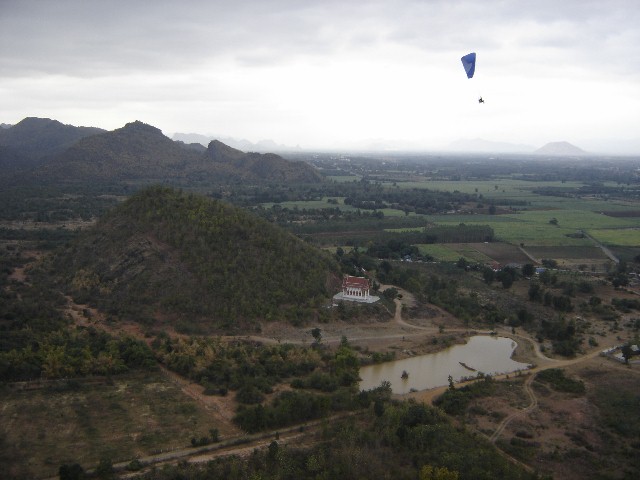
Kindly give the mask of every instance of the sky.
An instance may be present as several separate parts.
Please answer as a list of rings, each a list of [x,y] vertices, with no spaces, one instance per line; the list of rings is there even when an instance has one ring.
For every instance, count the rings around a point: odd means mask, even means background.
[[[284,145],[313,149],[382,148],[440,150],[459,140],[476,139],[540,147],[548,142],[567,141],[593,153],[640,154],[640,2],[636,0],[237,0],[124,0],[0,0],[0,123],[14,124],[26,117],[52,118],[66,124],[115,129],[137,119],[161,129],[170,138],[176,131],[258,141],[268,139]],[[468,80],[459,57],[473,51],[477,53],[476,75]]]

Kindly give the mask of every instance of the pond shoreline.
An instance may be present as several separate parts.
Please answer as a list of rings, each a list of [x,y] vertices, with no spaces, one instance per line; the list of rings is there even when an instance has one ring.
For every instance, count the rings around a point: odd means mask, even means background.
[[[382,381],[390,382],[394,394],[404,394],[414,390],[420,391],[447,385],[450,377],[455,383],[481,374],[498,375],[531,369],[531,363],[520,362],[512,359],[514,351],[518,344],[514,339],[506,336],[486,335],[474,335],[463,345],[454,345],[440,351],[361,367],[360,372],[360,389],[367,390],[379,386]],[[406,371],[409,375],[402,375]]]

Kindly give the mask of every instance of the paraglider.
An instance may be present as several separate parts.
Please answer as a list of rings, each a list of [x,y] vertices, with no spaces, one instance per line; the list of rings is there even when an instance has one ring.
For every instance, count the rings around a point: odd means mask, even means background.
[[[477,53],[473,52],[461,57],[462,63],[468,78],[470,79],[474,76],[475,70],[476,58],[476,54]]]
[[[473,78],[475,72],[476,64],[476,52],[472,52],[468,54],[461,57],[461,61],[462,63],[468,79]],[[484,100],[481,95],[478,100],[478,103],[482,104],[486,102]]]

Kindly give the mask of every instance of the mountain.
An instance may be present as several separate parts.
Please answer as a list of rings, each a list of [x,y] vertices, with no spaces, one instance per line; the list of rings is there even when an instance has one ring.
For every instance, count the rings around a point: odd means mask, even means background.
[[[136,120],[119,129],[82,139],[38,169],[35,173],[42,181],[64,182],[93,181],[105,182],[138,181],[142,180],[157,181],[170,178],[182,178],[188,173],[187,166],[198,161],[201,154],[174,142],[162,134],[161,130]]]
[[[58,282],[79,302],[90,302],[111,315],[150,324],[166,322],[172,327],[187,333],[244,328],[257,320],[313,318],[325,301],[339,284],[339,269],[331,256],[277,227],[244,210],[226,203],[164,187],[151,187],[137,193],[99,220],[96,226],[52,256],[43,268],[58,275]]]
[[[78,127],[70,125],[65,125],[58,121],[45,118],[27,117],[15,125],[0,129],[0,145],[10,147],[20,155],[34,159],[40,159],[46,156],[54,155],[63,151],[79,140],[88,137],[105,132],[101,129],[92,127]]]
[[[177,185],[193,185],[198,183],[257,182],[319,182],[322,178],[314,168],[303,162],[288,161],[274,154],[245,153],[227,146],[217,141],[212,142],[207,149],[171,140],[157,128],[136,120],[119,129],[82,139],[38,168],[34,173],[39,182],[70,183],[104,182],[109,183],[120,182],[149,183],[167,182]]]
[[[561,156],[584,155],[588,153],[576,146],[569,143],[570,142],[562,141],[560,142],[552,142],[548,143],[542,147],[534,151],[535,154],[549,155],[556,156]]]
[[[2,172],[4,177],[6,178],[22,170],[30,168],[37,164],[34,160],[11,147],[0,145],[0,169]]]
[[[206,159],[211,161],[219,175],[218,178],[231,182],[253,182],[257,183],[264,182],[291,183],[316,183],[322,180],[321,175],[312,167],[306,163],[286,160],[278,155],[271,153],[264,154],[252,152],[246,153],[214,140],[209,145],[204,155]]]
[[[465,152],[499,153],[531,153],[534,149],[534,147],[524,145],[501,142],[488,141],[483,139],[478,138],[476,139],[462,139],[454,142],[449,145],[449,149],[454,151]]]

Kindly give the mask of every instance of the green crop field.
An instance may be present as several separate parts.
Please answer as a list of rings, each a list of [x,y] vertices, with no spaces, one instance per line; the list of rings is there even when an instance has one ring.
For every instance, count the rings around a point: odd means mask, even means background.
[[[418,244],[417,246],[419,250],[422,255],[431,255],[435,260],[440,261],[446,262],[451,261],[457,261],[462,255],[457,251],[444,244]]]
[[[602,243],[608,245],[631,247],[640,247],[640,228],[630,228],[628,229],[604,229],[589,231],[589,234]]]
[[[495,180],[473,181],[397,181],[394,188],[407,189],[415,188],[483,195],[479,203],[494,201],[507,208],[512,200],[514,212],[493,215],[485,214],[450,214],[416,215],[425,219],[425,225],[429,223],[442,226],[469,225],[487,225],[493,228],[495,241],[528,247],[553,247],[564,248],[565,255],[572,255],[568,248],[594,247],[594,241],[588,237],[579,238],[582,231],[606,245],[632,247],[640,246],[640,217],[632,215],[640,209],[638,203],[632,200],[620,199],[611,200],[594,196],[580,198],[575,194],[585,183],[575,181],[571,182],[553,181],[537,182],[506,178]],[[443,261],[455,261],[461,256],[474,261],[486,261],[479,252],[463,251],[447,246],[422,245],[421,251]],[[355,211],[354,207],[344,204],[344,197],[334,197],[338,204],[328,202],[330,196],[314,201],[284,202],[278,205],[284,208],[311,209],[333,208],[337,207],[344,211]],[[533,192],[542,188],[564,189],[568,196],[539,195]],[[380,209],[386,218],[401,217],[407,215],[404,211],[388,208]],[[602,212],[620,212],[622,215],[610,216]],[[608,186],[615,187],[614,182],[604,182]],[[390,229],[387,231],[406,231],[406,229]],[[381,182],[388,187],[392,182]],[[274,204],[263,204],[267,209]],[[351,179],[355,177],[345,177],[341,180]],[[624,212],[629,212],[630,216],[624,216]]]

